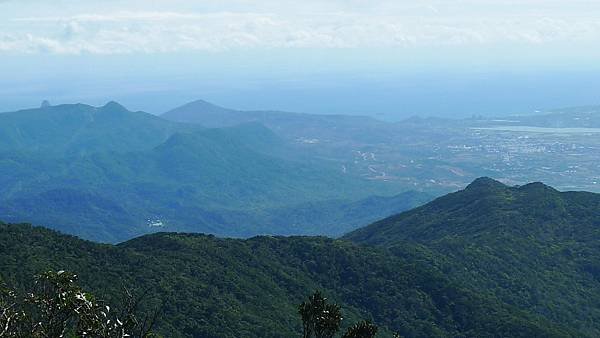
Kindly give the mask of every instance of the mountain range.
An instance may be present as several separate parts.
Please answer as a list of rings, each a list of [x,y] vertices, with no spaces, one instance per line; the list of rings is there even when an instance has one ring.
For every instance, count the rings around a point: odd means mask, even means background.
[[[213,233],[222,236],[245,237],[260,234],[317,234],[340,235],[354,227],[420,204],[430,199],[428,194],[407,191],[398,185],[372,181],[342,171],[338,163],[317,156],[280,137],[259,123],[251,122],[223,128],[205,128],[199,125],[173,122],[142,112],[131,112],[114,101],[100,108],[81,104],[52,106],[0,114],[0,219],[13,222],[31,222],[45,225],[89,239],[108,242],[119,242],[145,233],[163,230]],[[363,207],[361,212],[349,207],[357,203]],[[292,213],[296,216],[292,222],[287,215]],[[311,218],[313,214],[321,215],[318,219]]]
[[[320,138],[346,138],[350,136],[355,137],[358,132],[367,137],[378,137],[377,133],[369,136],[368,130],[376,128],[382,129],[389,125],[384,122],[365,116],[333,115],[323,115],[277,111],[243,111],[226,108],[212,104],[203,100],[196,100],[159,115],[165,119],[176,122],[191,123],[213,128],[233,126],[245,123],[256,122],[261,123],[283,137],[293,139],[298,137],[309,138],[315,137]]]
[[[596,337],[600,331],[599,278],[600,247],[598,234],[600,195],[586,192],[560,192],[539,182],[520,186],[507,186],[490,178],[479,178],[464,189],[438,198],[424,205],[382,220],[354,231],[341,238],[264,236],[247,239],[222,239],[207,235],[164,233],[147,235],[116,245],[97,244],[29,225],[0,224],[0,276],[8,285],[26,285],[33,274],[49,269],[64,269],[77,272],[86,288],[105,299],[115,302],[123,285],[140,290],[149,290],[149,305],[164,304],[158,331],[176,337],[295,336],[302,331],[295,307],[316,288],[344,307],[344,326],[366,317],[379,325],[382,338],[396,332],[405,337]]]

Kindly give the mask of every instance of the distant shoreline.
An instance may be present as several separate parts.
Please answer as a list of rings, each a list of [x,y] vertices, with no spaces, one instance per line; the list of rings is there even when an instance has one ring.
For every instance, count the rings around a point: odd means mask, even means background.
[[[545,127],[523,126],[496,126],[494,127],[474,127],[469,129],[478,130],[507,131],[516,132],[523,132],[544,133],[577,134],[596,133],[600,133],[600,128],[553,128]]]

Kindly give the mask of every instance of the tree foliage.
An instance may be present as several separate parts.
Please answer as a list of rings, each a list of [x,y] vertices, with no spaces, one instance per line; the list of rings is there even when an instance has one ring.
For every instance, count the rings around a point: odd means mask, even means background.
[[[135,299],[130,292],[126,292],[125,303],[118,317],[109,305],[83,290],[77,283],[77,275],[63,271],[48,271],[35,277],[33,289],[19,297],[16,292],[3,285],[0,290],[0,337],[28,337],[32,338],[63,337],[67,336],[111,338],[134,337],[142,338],[151,336],[151,329],[156,319],[156,313],[150,317],[140,320],[135,313],[139,299]]]
[[[309,338],[313,337],[318,338],[330,338],[334,336],[337,331],[339,331],[342,319],[341,308],[338,304],[329,304],[319,291],[317,291],[309,297],[308,301],[303,302],[299,307],[299,313],[301,316],[303,324],[303,338]]]
[[[355,324],[347,329],[346,333],[341,338],[371,338],[375,336],[379,328],[368,320],[366,320]]]
[[[300,304],[299,309],[299,313],[302,319],[303,325],[303,338],[332,338],[340,329],[342,318],[340,305],[328,303],[326,298],[318,290],[309,296],[308,300]],[[377,326],[366,320],[355,324],[347,329],[346,333],[342,335],[342,338],[374,338],[378,330]]]

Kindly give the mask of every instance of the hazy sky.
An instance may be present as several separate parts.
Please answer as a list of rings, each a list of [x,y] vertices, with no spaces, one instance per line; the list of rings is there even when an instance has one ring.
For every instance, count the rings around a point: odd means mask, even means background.
[[[20,0],[0,0],[0,109],[7,110],[36,103],[45,98],[60,102],[82,101],[97,104],[110,99],[118,99],[135,108],[157,113],[188,100],[202,98],[238,108],[271,108],[320,112],[379,114],[401,116],[416,114],[436,115],[510,112],[563,105],[599,103],[600,83],[600,1],[566,0],[423,0],[393,0],[216,1]]]

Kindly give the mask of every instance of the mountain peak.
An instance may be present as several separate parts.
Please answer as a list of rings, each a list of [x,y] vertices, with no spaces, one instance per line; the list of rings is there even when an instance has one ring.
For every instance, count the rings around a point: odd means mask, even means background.
[[[600,201],[600,195],[580,193],[563,194],[553,188],[537,182],[517,187],[510,187],[490,178],[483,177],[476,180],[463,190],[443,196],[419,208],[390,217],[348,234],[345,238],[359,242],[376,244],[393,245],[405,240],[436,241],[446,238],[475,238],[479,236],[504,236],[510,234],[517,237],[530,236],[537,238],[548,238],[544,236],[562,236],[569,233],[571,224],[577,224],[584,218],[591,230],[594,224],[588,220],[598,221],[597,206]]]
[[[48,100],[44,100],[44,102],[43,100],[40,106],[40,108],[44,109],[45,108],[51,107],[51,105],[49,101]]]
[[[122,105],[115,101],[111,101],[107,103],[102,107],[101,108],[105,110],[120,111],[127,111],[127,109]]]
[[[519,190],[527,192],[539,192],[543,191],[550,192],[557,192],[557,190],[541,182],[533,182],[519,187]]]
[[[502,189],[507,187],[506,185],[498,181],[488,177],[481,177],[476,179],[465,188],[465,190],[494,189]]]
[[[199,112],[203,113],[226,112],[230,112],[234,110],[227,108],[212,103],[201,99],[190,102],[182,107],[185,107],[192,108]]]
[[[188,103],[188,104],[195,105],[203,105],[214,106],[218,106],[214,104],[205,100],[201,99],[198,99],[193,101]]]
[[[196,100],[169,111],[161,115],[164,119],[180,122],[188,122],[199,123],[207,127],[219,127],[235,125],[246,120],[240,117],[241,112],[236,110],[225,108],[203,100]]]

